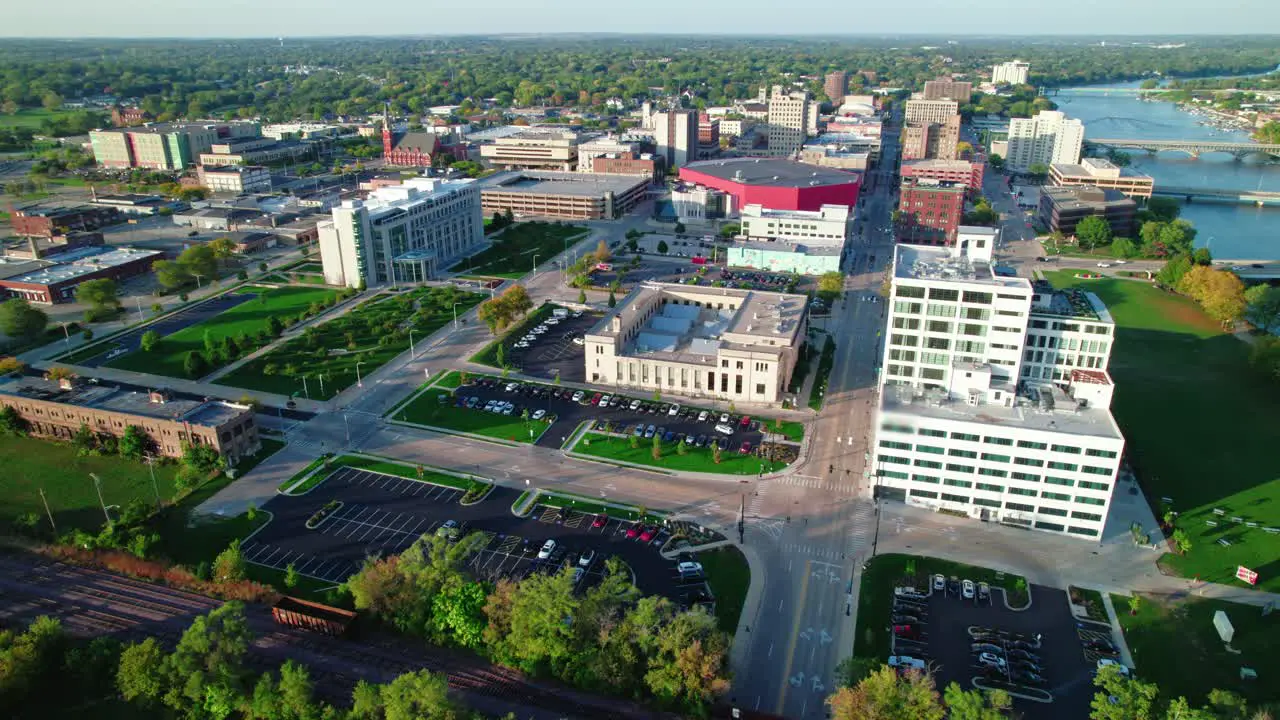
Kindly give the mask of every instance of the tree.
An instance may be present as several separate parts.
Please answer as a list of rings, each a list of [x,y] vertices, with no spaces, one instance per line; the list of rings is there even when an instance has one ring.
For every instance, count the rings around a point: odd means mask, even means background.
[[[1044,163],[1033,163],[1028,168],[1028,174],[1033,177],[1040,178],[1047,176],[1049,169]]]
[[[653,459],[656,461],[660,460],[662,456],[662,437],[658,434],[656,432],[653,438],[651,454]]]
[[[1251,366],[1263,374],[1275,380],[1280,380],[1280,338],[1272,336],[1265,336],[1256,339],[1251,350],[1249,362]]]
[[[139,704],[145,708],[153,706],[159,702],[165,690],[163,676],[166,653],[154,637],[148,637],[142,642],[128,644],[120,655],[116,677],[116,685],[122,697],[127,701]]]
[[[191,275],[197,275],[207,279],[216,279],[217,261],[213,248],[208,245],[197,245],[188,248],[179,255],[176,262],[186,268]]]
[[[149,352],[153,350],[158,342],[160,341],[161,337],[155,330],[148,330],[140,337],[140,348],[145,352]]]
[[[153,442],[149,435],[141,428],[135,425],[127,425],[119,441],[118,449],[121,456],[136,460],[141,458],[151,450]]]
[[[722,452],[718,442],[712,442],[712,455],[713,463],[717,465],[721,463],[722,459]]]
[[[64,99],[60,95],[51,91],[44,94],[41,99],[41,104],[44,109],[51,112],[61,109],[64,103]]]
[[[286,587],[291,589],[296,587],[301,578],[300,574],[293,563],[289,563],[285,569],[284,583]]]
[[[945,713],[932,679],[929,675],[917,672],[909,672],[902,676],[889,666],[882,666],[853,687],[842,687],[826,699],[834,720],[943,720]]]
[[[665,254],[669,251],[669,247],[665,240],[659,240],[656,247],[658,253]]]
[[[1080,247],[1090,249],[1103,246],[1109,243],[1112,235],[1110,225],[1103,216],[1091,215],[1082,219],[1075,227],[1075,234]]]
[[[213,569],[213,578],[215,582],[224,583],[236,582],[245,579],[246,566],[239,540],[237,539],[231,542],[226,549],[219,553],[214,562]]]
[[[594,252],[594,260],[598,263],[606,263],[610,259],[611,254],[607,244],[604,239],[600,239]]]
[[[610,290],[607,301],[607,306],[610,308],[614,308],[617,304],[617,300],[614,291]]]
[[[208,364],[203,354],[197,350],[193,350],[188,352],[184,362],[184,373],[190,378],[197,378],[205,374],[208,368]]]
[[[1243,316],[1246,306],[1243,283],[1235,273],[1225,270],[1216,270],[1208,266],[1195,265],[1178,282],[1177,289],[1197,301],[1209,316],[1226,326]]]
[[[1117,237],[1111,241],[1111,251],[1114,258],[1121,259],[1127,259],[1136,255],[1138,251],[1136,244],[1131,239],[1123,237]]]
[[[13,406],[9,405],[0,406],[0,433],[13,436],[25,436],[28,431],[28,424]]]
[[[1178,528],[1173,531],[1171,538],[1176,551],[1180,554],[1185,554],[1191,549],[1192,545],[1191,539],[1184,529]]]
[[[1245,290],[1244,295],[1246,306],[1244,317],[1255,327],[1265,332],[1275,332],[1280,331],[1280,287],[1262,284],[1252,286]]]
[[[685,233],[686,229],[685,225],[681,222],[677,221],[674,226],[674,233],[678,235]]]
[[[1181,208],[1181,204],[1177,199],[1166,197],[1154,196],[1147,199],[1146,206],[1146,212],[1158,221],[1170,222],[1178,218]]]
[[[427,669],[403,674],[381,688],[380,695],[385,720],[420,720],[426,718],[433,720],[458,720],[463,717],[462,711],[447,697],[448,683],[446,676],[431,673]]]
[[[237,699],[243,697],[245,672],[244,660],[252,635],[245,620],[241,603],[233,601],[216,608],[204,616],[197,617],[183,635],[172,654],[165,660],[163,673],[165,689],[163,701],[166,706],[184,712],[193,707],[204,709],[197,717],[224,718],[230,714]]]
[[[1005,162],[1004,157],[997,153],[993,153],[987,157],[988,164],[990,164],[992,168],[998,172],[1004,169]]]
[[[178,262],[166,260],[158,260],[153,265],[153,271],[157,280],[165,289],[170,290],[178,289],[192,282],[192,277],[188,267]]]
[[[87,305],[96,310],[103,311],[113,311],[118,309],[121,303],[118,297],[118,288],[116,282],[108,277],[83,282],[76,288],[75,293],[77,302]]]
[[[0,303],[0,331],[13,338],[28,340],[38,337],[46,328],[48,321],[48,315],[40,310],[31,306],[27,300],[20,298],[13,298]]]
[[[486,621],[484,610],[487,598],[484,586],[477,582],[453,583],[444,591],[436,595],[433,601],[433,620],[440,631],[455,641],[458,645],[468,648],[479,648],[483,644]]]
[[[985,691],[979,690],[964,691],[957,683],[951,682],[944,691],[943,699],[948,711],[949,720],[1003,720],[1012,704],[1012,700],[1008,693],[1002,690]]]
[[[1160,283],[1168,287],[1176,288],[1179,284],[1185,274],[1191,269],[1192,265],[1190,257],[1185,255],[1178,255],[1168,260],[1156,275],[1156,280]]]
[[[225,260],[234,256],[237,251],[237,245],[230,237],[218,237],[208,243],[208,248],[216,259],[221,260]]]
[[[822,273],[818,280],[818,292],[826,294],[838,294],[843,291],[844,283],[844,276],[840,272],[834,271]]]
[[[578,296],[578,302],[581,304],[585,304],[587,301],[587,297],[584,289],[580,289]]]
[[[521,582],[511,608],[509,633],[506,642],[516,664],[527,671],[549,670],[558,674],[565,669],[576,650],[573,627],[565,622],[565,618],[574,616],[581,601],[575,594],[571,570],[567,569],[553,575],[535,574]]]
[[[1123,675],[1115,664],[1100,669],[1094,679],[1094,684],[1101,690],[1094,695],[1091,705],[1092,712],[1090,717],[1094,720],[1157,720],[1156,703],[1159,690],[1155,684],[1144,683]]]

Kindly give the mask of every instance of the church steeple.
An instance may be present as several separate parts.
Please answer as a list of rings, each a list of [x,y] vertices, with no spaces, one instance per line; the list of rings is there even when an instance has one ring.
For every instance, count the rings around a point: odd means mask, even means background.
[[[392,136],[390,114],[390,102],[386,101],[384,108],[384,122],[382,132],[382,137],[384,153],[384,160],[389,160],[392,150]]]

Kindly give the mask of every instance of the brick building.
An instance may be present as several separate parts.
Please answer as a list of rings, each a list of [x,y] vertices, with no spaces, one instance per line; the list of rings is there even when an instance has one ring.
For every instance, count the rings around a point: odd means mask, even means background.
[[[981,193],[985,164],[960,160],[904,160],[899,171],[903,178],[933,179],[942,181],[964,183],[974,195]]]
[[[636,156],[605,156],[597,157],[592,160],[592,172],[601,174],[632,175],[646,176],[651,183],[658,183],[662,174],[661,168],[656,159],[651,155],[645,154]]]
[[[960,136],[960,115],[947,116],[941,123],[925,122],[907,122],[902,132],[902,160],[934,159],[953,160],[958,156],[957,148]]]
[[[175,399],[162,390],[144,393],[98,384],[82,383],[73,378],[55,381],[29,377],[17,377],[0,381],[0,406],[12,407],[27,423],[31,434],[69,441],[83,425],[97,435],[121,437],[129,426],[136,426],[150,438],[155,452],[168,457],[180,457],[186,444],[212,447],[232,465],[261,448],[253,410],[248,406],[219,401]]]
[[[62,254],[58,263],[32,271],[0,279],[0,290],[11,296],[24,298],[34,304],[53,304],[73,301],[76,287],[86,281],[104,278],[120,280],[149,272],[155,261],[163,258],[163,252],[128,248],[88,247]]]
[[[1038,214],[1041,223],[1051,231],[1057,231],[1067,236],[1073,235],[1077,224],[1086,217],[1093,215],[1102,217],[1109,223],[1113,236],[1131,237],[1138,203],[1118,190],[1084,186],[1046,186],[1041,188]]]
[[[958,81],[944,78],[924,82],[923,99],[928,100],[953,100],[961,104],[969,103],[972,93],[972,83],[967,81]]]
[[[93,231],[120,221],[120,211],[113,207],[98,207],[87,205],[61,206],[36,204],[12,209],[10,221],[15,234],[50,238],[59,235],[64,235],[71,231]]]
[[[967,187],[964,183],[904,177],[901,185],[899,206],[900,214],[897,224],[897,240],[904,243],[934,245],[950,245],[955,241],[958,228],[962,220]]]
[[[828,98],[833,104],[838,105],[842,102],[844,97],[848,94],[849,83],[848,82],[848,73],[844,71],[833,71],[825,75],[824,80],[824,92]]]

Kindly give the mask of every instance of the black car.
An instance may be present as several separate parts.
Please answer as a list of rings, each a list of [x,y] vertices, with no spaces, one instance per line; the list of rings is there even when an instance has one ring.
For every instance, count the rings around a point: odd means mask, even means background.
[[[697,436],[695,443],[695,447],[701,448],[707,445],[707,437],[704,433]]]
[[[1007,653],[1008,657],[1013,660],[1019,660],[1029,662],[1038,663],[1040,659],[1039,656],[1026,650],[1020,649],[1010,649]]]
[[[961,590],[960,581],[954,576],[947,580],[946,593],[949,596],[959,596]]]

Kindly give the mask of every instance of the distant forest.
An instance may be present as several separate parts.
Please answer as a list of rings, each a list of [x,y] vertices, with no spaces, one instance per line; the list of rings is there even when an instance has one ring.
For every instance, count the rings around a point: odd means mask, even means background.
[[[56,109],[66,99],[105,94],[137,99],[158,120],[213,117],[284,121],[370,113],[389,100],[397,112],[418,113],[433,105],[463,104],[494,98],[499,106],[542,104],[603,112],[607,98],[633,100],[687,92],[690,106],[715,105],[752,96],[759,85],[798,81],[820,96],[824,72],[848,70],[853,93],[868,82],[858,71],[874,72],[875,84],[913,89],[942,73],[965,73],[975,80],[989,78],[991,64],[1017,58],[1031,63],[1032,85],[1066,85],[1166,76],[1189,77],[1269,71],[1280,64],[1280,44],[1275,37],[1185,37],[1138,45],[1133,38],[1117,38],[1102,45],[1092,39],[1060,38],[932,40],[923,37],[857,38],[599,36],[577,35],[533,38],[489,36],[400,38],[331,38],[223,40],[0,40],[0,114],[13,114],[24,108]]]

